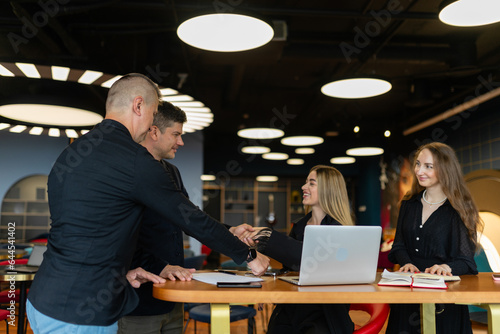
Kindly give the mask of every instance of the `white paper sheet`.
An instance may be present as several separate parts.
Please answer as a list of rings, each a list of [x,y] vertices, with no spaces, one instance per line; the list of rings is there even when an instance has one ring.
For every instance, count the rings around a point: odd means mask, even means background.
[[[219,282],[235,282],[239,283],[256,282],[263,281],[263,279],[255,277],[251,277],[238,275],[225,274],[227,273],[212,272],[214,273],[193,273],[193,279],[206,283],[215,285]]]

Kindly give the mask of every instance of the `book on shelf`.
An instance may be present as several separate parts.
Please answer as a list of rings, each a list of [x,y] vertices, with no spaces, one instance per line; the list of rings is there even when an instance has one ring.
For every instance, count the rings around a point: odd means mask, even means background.
[[[381,276],[381,278],[377,285],[384,286],[405,286],[419,288],[424,288],[447,289],[447,285],[446,282],[453,281],[460,281],[460,276],[444,276],[435,274],[425,273],[396,272],[391,272],[385,269]]]

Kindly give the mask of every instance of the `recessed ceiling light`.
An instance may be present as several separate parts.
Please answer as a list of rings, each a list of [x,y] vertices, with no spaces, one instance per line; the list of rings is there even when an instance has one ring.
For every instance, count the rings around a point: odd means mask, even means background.
[[[12,77],[16,76],[14,74],[2,65],[0,63],[0,75],[5,76]]]
[[[194,98],[188,95],[169,95],[165,96],[162,96],[162,100],[164,101],[171,102],[182,102],[193,101],[194,99]]]
[[[353,130],[355,132],[353,133],[358,133],[360,131],[360,127],[359,126],[355,126]]]
[[[257,176],[256,179],[259,182],[274,182],[278,181],[278,177],[277,176],[265,175],[260,175],[262,176]]]
[[[288,137],[281,139],[281,143],[284,145],[291,146],[303,146],[318,145],[324,142],[324,139],[320,137],[314,136],[291,136],[293,137]]]
[[[180,93],[178,91],[171,88],[162,88],[164,89],[160,89],[160,93],[163,95],[175,95]]]
[[[38,135],[42,134],[43,130],[43,128],[41,127],[32,127],[34,128],[30,129],[29,134],[34,135]]]
[[[261,154],[268,153],[271,151],[270,148],[262,146],[247,146],[245,147],[244,147],[240,150],[244,153],[251,154]]]
[[[120,75],[118,76],[116,76],[102,83],[101,86],[105,88],[109,88],[117,81],[123,76]]]
[[[315,153],[315,149],[313,148],[297,148],[296,150],[295,148],[295,153],[298,154],[302,154],[304,155],[309,154],[313,154]]]
[[[20,133],[24,131],[27,127],[28,126],[22,125],[17,125],[9,129],[10,132],[16,133]]]
[[[442,9],[439,14],[439,18],[443,23],[454,26],[470,27],[475,26],[480,26],[495,23],[500,21],[500,2],[497,0],[459,0],[461,1],[456,1],[449,4]]]
[[[6,123],[0,123],[0,130],[6,129],[7,128],[11,126],[10,124]]]
[[[266,153],[262,155],[262,159],[263,158],[267,160],[286,160],[289,158],[288,154],[279,152],[269,152],[271,153]]]
[[[70,72],[70,68],[66,67],[54,66],[51,67],[52,77],[53,79],[59,81],[67,81]]]
[[[48,134],[49,136],[54,137],[60,137],[60,130],[56,128],[50,128]]]
[[[384,153],[384,151],[382,148],[374,147],[360,147],[356,148],[348,149],[346,152],[347,155],[356,156],[371,156],[380,155]]]
[[[272,128],[246,128],[248,129],[243,129],[238,131],[237,134],[239,137],[253,139],[270,139],[282,137],[285,133],[281,130]]]
[[[187,107],[200,107],[200,108],[205,106],[202,102],[198,101],[189,101],[183,102],[173,101],[175,102],[170,102],[174,105],[182,109],[182,108]]]
[[[103,75],[103,72],[92,71],[90,70],[86,70],[83,74],[78,80],[78,83],[87,84],[91,84]]]
[[[70,138],[78,138],[78,133],[73,129],[66,129],[65,132],[67,137]]]
[[[386,137],[390,137],[391,136],[391,132],[388,130],[387,129],[384,133],[385,138]]]
[[[302,165],[304,164],[304,160],[302,159],[296,158],[292,158],[294,159],[289,159],[287,160],[287,164],[292,165]]]
[[[34,104],[12,104],[0,106],[0,115],[8,118],[30,123],[59,126],[92,126],[102,121],[103,117],[96,113],[86,110],[68,107],[50,105]]]
[[[389,91],[393,86],[386,80],[374,78],[354,78],[352,79],[347,79],[335,81],[327,84],[321,88],[321,92],[326,95],[338,98],[352,99],[361,98],[366,98],[380,95]]]
[[[214,181],[216,179],[215,175],[211,175],[203,174],[205,175],[201,175],[201,177],[200,177],[202,181]]]
[[[90,130],[83,129],[85,130],[81,130],[81,134],[84,135],[90,131]]]
[[[41,77],[35,65],[34,64],[24,63],[15,63],[18,68],[24,73],[26,77],[33,78],[41,78]]]
[[[274,32],[271,26],[267,23],[259,19],[250,16],[228,13],[219,13],[198,16],[185,21],[178,27],[177,32],[180,39],[187,44],[200,49],[212,51],[225,52],[243,51],[259,47],[269,42],[274,37]]]
[[[333,164],[351,164],[355,162],[357,160],[353,157],[335,157],[330,160],[330,162]]]

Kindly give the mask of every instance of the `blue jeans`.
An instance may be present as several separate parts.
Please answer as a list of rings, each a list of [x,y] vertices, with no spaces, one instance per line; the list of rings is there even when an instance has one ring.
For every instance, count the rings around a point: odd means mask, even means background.
[[[118,325],[117,322],[109,326],[99,326],[79,325],[68,323],[54,319],[43,314],[36,310],[28,299],[26,307],[26,310],[29,322],[34,334],[117,334]]]

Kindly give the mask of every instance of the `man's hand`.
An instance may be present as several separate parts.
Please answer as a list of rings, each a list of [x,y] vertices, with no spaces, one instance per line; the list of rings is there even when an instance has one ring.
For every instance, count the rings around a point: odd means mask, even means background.
[[[452,276],[452,269],[446,264],[442,264],[440,265],[436,264],[429,268],[427,268],[425,269],[425,273],[429,273],[434,274],[446,276]]]
[[[399,272],[409,272],[413,273],[420,272],[420,270],[414,265],[410,263],[407,263],[399,269]]]
[[[130,284],[135,288],[139,288],[141,284],[145,283],[150,281],[154,283],[165,283],[166,281],[165,279],[161,277],[146,271],[139,267],[132,270],[129,270],[127,274],[126,273],[126,277]]]
[[[257,257],[253,260],[247,264],[250,268],[255,276],[260,276],[264,274],[268,267],[270,262],[269,258],[258,252],[257,253]]]
[[[254,229],[251,225],[247,224],[242,224],[237,226],[229,228],[229,230],[232,234],[240,239],[241,239],[240,237],[243,233],[247,231],[251,232],[255,230]]]
[[[192,273],[196,271],[196,269],[192,268],[184,268],[180,266],[174,265],[168,265],[167,264],[160,274],[161,277],[166,278],[170,280],[175,281],[177,277],[180,281],[190,281],[192,278]]]

